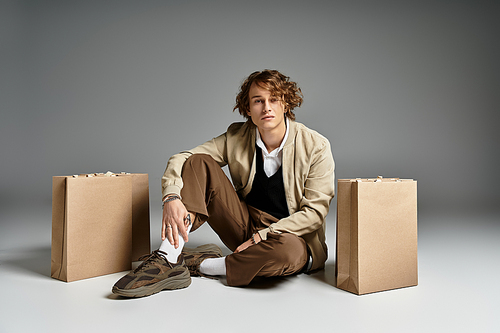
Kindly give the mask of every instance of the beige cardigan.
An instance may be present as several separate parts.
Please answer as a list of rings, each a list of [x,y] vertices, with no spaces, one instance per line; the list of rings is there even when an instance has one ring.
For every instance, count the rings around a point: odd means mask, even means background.
[[[328,213],[330,203],[334,195],[334,162],[329,142],[325,137],[301,124],[291,120],[289,135],[283,149],[283,157],[282,164],[284,185],[290,216],[282,219],[259,232],[261,238],[265,241],[269,232],[276,233],[287,232],[295,234],[303,238],[310,249],[313,260],[311,270],[322,269],[327,258],[327,247],[325,241],[325,218]],[[175,194],[179,195],[183,186],[181,175],[183,164],[191,154],[203,153],[211,155],[220,166],[228,165],[233,184],[237,193],[244,198],[250,191],[256,171],[255,158],[255,125],[248,121],[243,123],[234,123],[229,126],[227,132],[193,149],[176,154],[169,159],[165,172],[162,178],[162,191],[163,197],[169,194]]]

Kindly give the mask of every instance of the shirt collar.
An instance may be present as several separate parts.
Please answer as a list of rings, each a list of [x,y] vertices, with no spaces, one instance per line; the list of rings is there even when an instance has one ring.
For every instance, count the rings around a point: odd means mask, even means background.
[[[271,153],[268,152],[266,147],[264,143],[261,138],[258,128],[257,126],[256,128],[256,143],[262,150],[265,155],[269,155],[276,156],[280,153],[284,146],[287,140],[289,133],[289,121],[288,117],[285,116],[286,130],[285,135],[279,147],[271,152]]]

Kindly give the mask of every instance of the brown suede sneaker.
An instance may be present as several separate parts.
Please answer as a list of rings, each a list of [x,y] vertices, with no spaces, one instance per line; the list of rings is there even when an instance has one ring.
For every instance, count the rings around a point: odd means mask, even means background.
[[[188,268],[191,276],[200,276],[214,278],[210,276],[205,275],[199,272],[199,266],[205,259],[222,257],[222,251],[217,245],[213,244],[206,244],[194,248],[190,248],[184,247],[182,253],[184,257],[186,265]]]
[[[180,255],[177,263],[173,264],[169,262],[166,258],[167,253],[157,250],[150,254],[138,259],[144,260],[137,268],[126,275],[116,282],[112,289],[112,293],[127,297],[139,297],[148,296],[163,290],[171,290],[185,288],[189,286],[191,282],[191,278],[182,254]]]

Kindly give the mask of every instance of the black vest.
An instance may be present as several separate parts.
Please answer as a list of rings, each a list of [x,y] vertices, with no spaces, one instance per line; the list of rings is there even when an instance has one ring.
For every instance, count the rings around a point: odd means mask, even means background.
[[[289,216],[289,213],[286,200],[283,178],[282,165],[275,174],[268,178],[263,168],[263,163],[262,150],[257,145],[256,150],[256,174],[252,184],[252,188],[245,200],[247,204],[258,209],[270,214],[279,219]]]

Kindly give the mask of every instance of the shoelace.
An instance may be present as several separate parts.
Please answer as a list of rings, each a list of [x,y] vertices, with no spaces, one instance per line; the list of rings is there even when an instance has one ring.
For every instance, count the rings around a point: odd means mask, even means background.
[[[158,250],[154,250],[151,254],[147,254],[142,256],[138,258],[139,261],[143,261],[134,271],[134,273],[136,273],[142,269],[145,266],[149,264],[149,262],[155,259],[164,259],[171,268],[173,268],[166,258],[162,253],[165,253]]]

